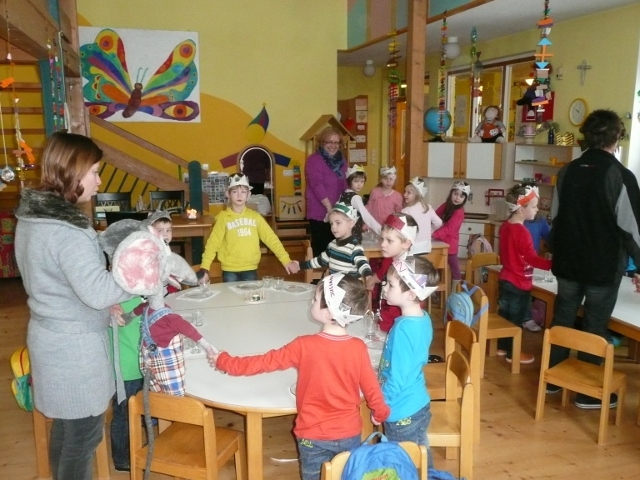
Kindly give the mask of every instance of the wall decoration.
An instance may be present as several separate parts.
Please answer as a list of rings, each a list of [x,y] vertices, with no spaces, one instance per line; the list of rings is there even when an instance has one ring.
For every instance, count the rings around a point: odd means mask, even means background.
[[[268,113],[266,109],[266,103],[263,103],[262,109],[256,117],[251,121],[247,127],[246,133],[247,139],[250,143],[256,144],[262,142],[265,136],[268,129],[269,123],[269,117]]]
[[[127,122],[200,122],[200,106],[198,51],[198,33],[190,32],[79,27],[81,68],[84,81],[83,93],[89,113],[110,121]]]

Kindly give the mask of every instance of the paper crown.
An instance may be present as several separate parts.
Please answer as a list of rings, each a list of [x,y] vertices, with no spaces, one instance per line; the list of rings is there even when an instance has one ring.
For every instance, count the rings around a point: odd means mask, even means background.
[[[464,193],[468,197],[470,193],[470,185],[462,181],[455,181],[452,187],[452,190],[458,190]]]
[[[415,273],[415,262],[411,260],[406,260],[398,259],[393,262],[393,265],[400,277],[409,288],[420,300],[424,300],[436,290],[437,290],[437,286],[428,286],[427,283],[428,278],[427,275]]]
[[[230,182],[227,188],[227,190],[234,187],[238,186],[242,186],[247,187],[250,191],[252,188],[249,184],[249,177],[243,174],[235,174],[231,176],[230,177]]]
[[[338,202],[332,207],[332,211],[336,211],[341,213],[345,215],[349,218],[354,221],[358,221],[358,214],[357,210],[353,207],[342,202]]]
[[[344,278],[344,274],[336,273],[324,278],[323,287],[325,301],[333,319],[339,324],[344,327],[348,324],[352,323],[362,318],[364,315],[351,315],[351,308],[343,302],[345,291],[337,285]]]
[[[346,176],[347,178],[356,173],[365,173],[365,172],[364,168],[359,165],[356,164],[351,167],[348,168],[346,172]]]
[[[395,166],[391,167],[382,167],[380,170],[380,176],[385,177],[383,176],[392,175],[396,175],[397,170],[396,170]]]
[[[417,226],[410,226],[405,222],[403,217],[401,217],[391,214],[387,218],[383,224],[399,231],[403,237],[409,240],[414,245],[417,235]]]
[[[529,202],[535,198],[539,197],[539,191],[537,186],[533,186],[527,185],[525,188],[525,195],[519,195],[517,200],[515,204],[506,201],[506,203],[512,213],[516,211],[521,207],[526,206]]]
[[[410,180],[410,184],[412,184],[416,189],[419,195],[424,198],[426,196],[428,189],[424,182],[417,176]]]

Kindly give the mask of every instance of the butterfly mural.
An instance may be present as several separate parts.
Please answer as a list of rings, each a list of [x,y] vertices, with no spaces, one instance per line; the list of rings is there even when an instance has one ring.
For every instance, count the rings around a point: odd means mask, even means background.
[[[194,61],[196,54],[196,43],[188,38],[177,45],[143,87],[145,71],[139,70],[137,75],[136,82],[132,84],[127,64],[127,59],[123,39],[112,29],[103,29],[96,36],[94,42],[81,45],[80,52],[82,76],[88,81],[83,88],[85,103],[90,113],[102,119],[108,118],[122,110],[122,117],[129,118],[138,112],[144,113],[160,119],[180,121],[191,121],[200,114],[198,102],[187,100],[198,83],[198,71]]]

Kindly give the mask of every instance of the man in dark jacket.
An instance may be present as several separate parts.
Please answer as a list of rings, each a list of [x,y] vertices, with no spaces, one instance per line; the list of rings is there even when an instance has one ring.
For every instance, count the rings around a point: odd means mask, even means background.
[[[622,165],[614,156],[620,139],[625,134],[621,118],[612,110],[596,110],[589,115],[580,129],[585,138],[587,149],[579,158],[574,160],[559,171],[551,212],[553,220],[550,239],[553,256],[552,270],[558,281],[558,290],[552,324],[574,328],[578,310],[584,299],[584,311],[582,330],[607,338],[607,325],[617,300],[618,290],[630,256],[637,265],[640,260],[640,190],[634,174]],[[590,409],[602,407],[600,400],[578,393],[575,401],[576,407]],[[553,346],[549,366],[554,366],[568,357],[569,349]],[[602,358],[581,352],[579,359],[600,365]],[[561,389],[549,383],[546,393],[556,393]],[[636,274],[633,280],[636,286],[640,287],[640,275]],[[616,396],[612,395],[611,408],[617,404]]]

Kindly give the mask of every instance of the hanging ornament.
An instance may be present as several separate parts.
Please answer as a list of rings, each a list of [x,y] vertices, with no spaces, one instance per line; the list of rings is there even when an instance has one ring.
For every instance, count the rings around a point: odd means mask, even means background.
[[[535,66],[535,95],[530,105],[537,107],[536,112],[539,117],[544,110],[544,105],[548,103],[552,99],[550,84],[550,73],[551,67],[550,63],[547,59],[555,56],[546,49],[553,44],[548,37],[554,22],[550,14],[549,0],[545,0],[544,5],[543,18],[536,24],[541,31],[541,38],[537,45],[540,49],[539,53],[534,54],[536,59]]]
[[[397,113],[397,100],[399,96],[399,91],[400,75],[397,69],[400,56],[399,48],[400,44],[397,40],[395,34],[389,45],[389,59],[387,62],[388,72],[389,90],[388,94],[389,98],[389,111],[388,116],[389,126],[393,127],[396,125]]]
[[[482,69],[482,63],[480,60],[480,52],[477,51],[477,42],[478,36],[476,27],[474,26],[471,31],[470,37],[471,45],[470,50],[472,85],[472,97],[481,97],[482,93],[480,89],[480,76]]]
[[[446,91],[445,87],[446,77],[446,72],[445,68],[446,58],[447,30],[448,29],[446,17],[447,11],[444,11],[443,21],[441,29],[441,52],[440,59],[439,78],[438,101],[438,128],[439,136],[441,140],[446,130],[444,127],[444,117],[446,110],[445,105],[446,101],[445,96]]]

